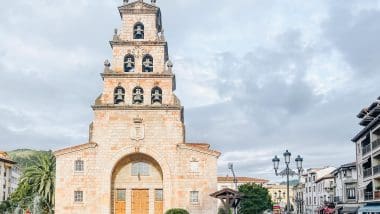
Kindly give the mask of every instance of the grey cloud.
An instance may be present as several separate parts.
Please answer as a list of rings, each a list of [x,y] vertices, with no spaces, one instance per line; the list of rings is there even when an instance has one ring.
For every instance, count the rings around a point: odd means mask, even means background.
[[[379,23],[380,19],[380,10],[377,8],[361,10],[360,12],[355,12],[346,7],[343,6],[344,2],[343,1],[339,1],[332,7],[331,16],[324,24],[325,34],[337,49],[338,48],[345,57],[347,61],[355,70],[358,77],[369,77],[378,74],[380,67],[380,63],[379,59],[380,53],[380,45],[379,41],[380,29]]]

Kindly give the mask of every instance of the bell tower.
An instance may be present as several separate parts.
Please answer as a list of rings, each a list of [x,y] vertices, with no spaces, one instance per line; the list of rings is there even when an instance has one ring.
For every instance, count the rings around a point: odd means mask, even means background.
[[[131,2],[124,0],[124,4],[118,8],[121,17],[122,23],[120,30],[115,29],[113,38],[110,42],[112,50],[112,58],[111,62],[106,60],[104,64],[105,68],[103,73],[101,74],[104,81],[104,89],[102,95],[97,99],[93,108],[96,110],[107,108],[120,109],[159,109],[174,108],[183,111],[179,101],[173,92],[175,89],[175,76],[172,71],[173,63],[169,60],[168,45],[165,39],[161,18],[161,12],[159,8],[154,5],[156,1],[152,0],[150,5],[141,0]]]

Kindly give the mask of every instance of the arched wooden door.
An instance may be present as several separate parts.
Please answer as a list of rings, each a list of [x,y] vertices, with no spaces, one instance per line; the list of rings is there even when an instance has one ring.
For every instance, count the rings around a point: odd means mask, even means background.
[[[158,214],[163,214],[163,176],[161,168],[157,162],[149,156],[141,153],[135,153],[125,157],[116,164],[113,171],[111,188],[113,196],[112,199],[112,214],[147,214],[151,213]]]

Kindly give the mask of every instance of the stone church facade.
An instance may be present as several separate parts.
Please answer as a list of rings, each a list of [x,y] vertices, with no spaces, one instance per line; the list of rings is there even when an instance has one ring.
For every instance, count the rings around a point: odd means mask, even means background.
[[[124,4],[118,8],[121,16],[122,24],[121,29],[115,31],[111,44],[113,56],[110,63],[107,59],[102,77],[104,82],[103,92],[93,104],[94,119],[90,126],[88,143],[56,151],[56,195],[55,210],[57,214],[69,213],[74,214],[98,213],[105,214],[162,214],[170,208],[184,208],[192,214],[213,214],[217,212],[217,201],[208,195],[217,190],[217,160],[221,153],[210,149],[210,145],[199,143],[186,143],[185,138],[184,111],[179,100],[173,92],[176,87],[173,65],[169,59],[167,42],[164,37],[161,19],[161,13],[154,0],[150,4],[140,0],[133,2],[124,0]]]

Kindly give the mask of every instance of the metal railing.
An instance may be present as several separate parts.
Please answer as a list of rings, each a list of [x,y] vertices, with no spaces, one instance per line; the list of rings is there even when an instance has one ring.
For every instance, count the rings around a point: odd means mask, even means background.
[[[364,178],[372,176],[372,168],[366,168],[368,169],[363,169],[363,176]]]
[[[369,144],[367,145],[362,147],[362,155],[368,154],[371,150],[371,144]]]
[[[364,199],[367,200],[373,200],[373,192],[364,192]]]
[[[376,165],[378,166],[374,166],[373,169],[373,173],[374,175],[380,173],[380,165]]]
[[[380,147],[380,139],[378,139],[372,142],[372,148],[373,150],[379,147]]]
[[[337,203],[341,203],[342,202],[342,198],[338,196],[336,196],[335,198],[334,196],[334,201],[333,202]]]

